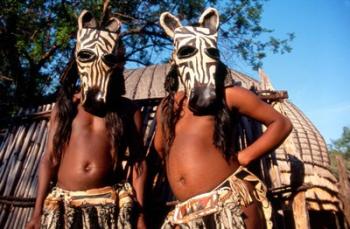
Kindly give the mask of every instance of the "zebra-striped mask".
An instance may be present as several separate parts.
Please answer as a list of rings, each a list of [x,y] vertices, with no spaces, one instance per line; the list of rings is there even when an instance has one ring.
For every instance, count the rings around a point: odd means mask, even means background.
[[[89,11],[84,10],[80,15],[78,20],[77,45],[76,46],[75,55],[81,82],[82,98],[81,102],[84,108],[88,111],[95,114],[102,113],[106,105],[108,92],[108,88],[111,77],[116,68],[122,66],[122,58],[120,58],[119,35],[120,28],[121,24],[117,18],[111,17],[104,28],[96,29],[97,25],[96,21]]]
[[[185,89],[186,94],[188,98],[188,106],[193,113],[202,115],[214,112],[218,104],[218,97],[216,91],[216,81],[215,77],[219,60],[219,52],[217,48],[217,32],[219,25],[219,18],[218,13],[214,8],[209,8],[200,17],[198,27],[186,26],[181,26],[179,19],[167,12],[162,14],[160,20],[161,25],[167,34],[174,39],[174,43],[173,60],[177,66],[180,77]]]

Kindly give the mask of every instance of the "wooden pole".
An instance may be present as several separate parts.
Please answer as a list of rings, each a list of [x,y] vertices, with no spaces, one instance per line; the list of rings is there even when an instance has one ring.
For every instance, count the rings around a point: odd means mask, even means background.
[[[295,225],[295,229],[310,229],[309,216],[307,208],[305,196],[305,192],[303,191],[301,191],[297,193],[293,199],[292,206],[294,219]]]
[[[18,182],[19,187],[17,187],[17,192],[15,196],[21,197],[22,196],[27,197],[24,193],[29,182],[31,173],[36,173],[36,170],[33,170],[34,165],[37,160],[40,160],[41,153],[40,149],[42,148],[43,142],[43,133],[45,132],[46,124],[47,120],[43,120],[39,122],[32,140],[32,145],[30,149],[28,149],[27,154],[25,159],[21,177]]]
[[[22,167],[23,157],[27,150],[30,145],[30,141],[32,137],[32,136],[35,132],[36,123],[35,123],[30,126],[28,131],[20,148],[18,152],[18,156],[13,163],[13,166],[11,166],[11,170],[9,176],[6,183],[6,187],[4,193],[4,195],[11,195],[13,192],[17,184],[15,183],[18,181]]]
[[[0,161],[3,161],[3,158],[8,147],[9,147],[11,142],[13,142],[13,134],[8,131],[7,136],[9,137],[6,137],[0,147]]]
[[[108,9],[110,1],[108,0],[104,0],[102,10],[100,21],[100,26],[104,25],[102,24],[105,23],[109,15],[109,11]]]
[[[12,135],[14,136],[13,141],[9,144],[11,145],[7,147],[5,152],[0,152],[5,154],[4,155],[3,160],[2,158],[3,163],[0,169],[0,177],[6,177],[2,174],[7,171],[5,170],[7,169],[10,162],[13,157],[13,153],[18,152],[15,150],[18,150],[18,146],[20,143],[22,138],[23,138],[25,131],[25,127],[21,126],[21,127],[14,129]],[[2,181],[0,181],[0,192],[1,190],[2,184],[1,186]]]
[[[339,196],[342,202],[344,207],[343,212],[348,225],[350,224],[350,186],[346,168],[345,165],[344,160],[341,156],[337,155],[336,156],[337,166],[339,174]]]

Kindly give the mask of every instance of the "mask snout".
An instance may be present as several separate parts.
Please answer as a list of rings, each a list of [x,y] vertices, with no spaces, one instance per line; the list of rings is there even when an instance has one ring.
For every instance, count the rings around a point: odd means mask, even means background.
[[[89,88],[86,93],[86,99],[84,103],[83,104],[84,109],[90,113],[91,113],[98,116],[102,116],[105,114],[106,110],[106,103],[103,97],[103,94],[99,88],[95,87],[91,88]]]
[[[196,115],[208,115],[213,114],[216,112],[218,105],[218,100],[215,86],[211,85],[210,86],[206,85],[200,84],[191,89],[189,101],[189,109]]]

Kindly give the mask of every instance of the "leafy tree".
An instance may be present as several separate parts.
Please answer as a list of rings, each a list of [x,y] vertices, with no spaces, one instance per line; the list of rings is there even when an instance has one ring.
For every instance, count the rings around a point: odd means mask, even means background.
[[[50,0],[23,0],[19,1],[11,0],[2,0],[0,4],[0,57],[2,61],[0,67],[0,115],[7,115],[20,106],[39,103],[53,95],[58,84],[59,76],[63,71],[71,55],[75,45],[76,19],[83,8],[92,11],[98,19],[102,13],[103,4],[102,0],[89,1],[67,0],[56,1]],[[272,30],[263,28],[260,23],[265,0],[229,0],[225,1],[209,0],[197,0],[183,1],[163,0],[159,1],[151,0],[120,0],[110,2],[111,11],[117,15],[123,23],[122,34],[121,36],[127,49],[126,55],[127,63],[136,63],[140,65],[147,65],[161,61],[157,58],[164,55],[163,62],[169,58],[172,47],[172,42],[165,34],[159,25],[159,15],[165,11],[169,11],[175,15],[179,16],[184,24],[192,24],[197,22],[200,15],[204,9],[210,6],[217,8],[220,13],[221,25],[219,33],[221,43],[219,44],[225,63],[230,65],[238,58],[245,60],[254,68],[261,67],[263,59],[268,51],[283,53],[292,51],[289,44],[295,35],[289,33],[285,39],[281,39],[273,37],[263,40]]]
[[[74,6],[54,1],[17,1],[7,0],[1,2],[0,13],[0,57],[2,61],[0,68],[1,79],[0,80],[0,114],[10,111],[15,110],[16,106],[21,106],[40,101],[43,96],[51,92],[49,89],[53,81],[63,69],[67,62],[67,58],[70,54],[74,46],[72,39],[75,29],[75,19],[72,13]]]
[[[335,153],[339,153],[343,154],[346,159],[350,159],[350,127],[343,127],[343,131],[342,136],[338,139],[336,140],[332,140],[332,144],[330,146],[330,152]]]
[[[343,131],[342,135],[339,139],[335,140],[332,140],[332,143],[328,146],[330,154],[331,164],[331,170],[336,174],[338,173],[337,172],[335,156],[338,155],[342,156],[345,160],[345,164],[348,171],[350,171],[350,127],[343,127]]]

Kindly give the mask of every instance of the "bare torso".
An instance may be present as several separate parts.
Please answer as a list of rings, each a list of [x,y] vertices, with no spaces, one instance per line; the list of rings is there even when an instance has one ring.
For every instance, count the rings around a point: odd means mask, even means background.
[[[110,185],[113,181],[113,162],[112,158],[114,157],[105,123],[105,119],[89,114],[78,104],[78,112],[72,123],[72,130],[69,143],[65,149],[60,164],[58,172],[58,179],[57,183],[59,187],[69,190],[82,190]]]
[[[185,200],[197,194],[208,192],[216,187],[238,168],[238,163],[232,160],[230,162],[226,160],[222,152],[213,145],[214,120],[214,116],[194,116],[192,112],[185,106],[182,116],[176,125],[175,132],[175,138],[166,162],[168,178],[171,187],[176,197],[180,200]]]

